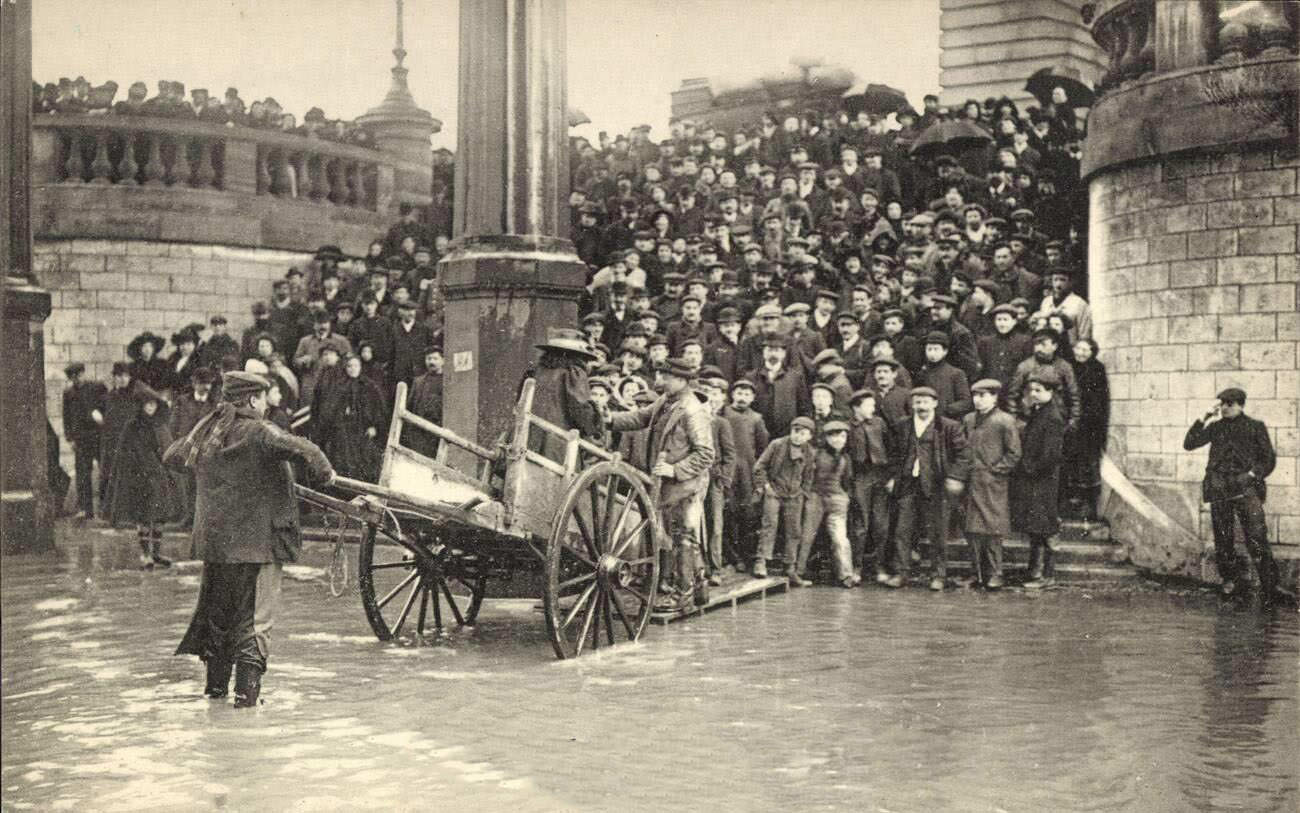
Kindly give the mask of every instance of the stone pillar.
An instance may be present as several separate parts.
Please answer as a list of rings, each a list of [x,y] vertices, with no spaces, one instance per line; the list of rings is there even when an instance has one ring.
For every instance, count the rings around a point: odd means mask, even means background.
[[[3,274],[3,327],[0,351],[3,355],[3,390],[0,394],[0,418],[6,428],[2,442],[0,484],[0,539],[4,552],[34,552],[53,549],[53,510],[47,484],[43,322],[50,313],[50,295],[35,284],[32,261],[30,182],[31,58],[31,5],[26,1],[0,3],[0,143],[5,144],[0,160],[0,267]]]
[[[1089,274],[1094,330],[1111,378],[1112,412],[1109,454],[1117,470],[1104,511],[1136,564],[1163,572],[1215,581],[1208,510],[1199,497],[1208,450],[1183,451],[1186,429],[1212,405],[1217,392],[1234,385],[1247,391],[1246,413],[1266,423],[1278,456],[1265,507],[1271,540],[1290,583],[1295,583],[1300,541],[1300,388],[1297,251],[1300,240],[1296,95],[1300,74],[1291,28],[1291,51],[1267,51],[1270,18],[1217,17],[1221,4],[1113,0],[1101,6],[1093,31],[1111,55],[1112,70],[1101,84],[1106,89],[1091,111],[1082,169],[1089,187]],[[1150,61],[1130,45],[1143,38],[1156,44]],[[1277,5],[1292,23],[1300,17],[1300,4]],[[1127,484],[1135,485],[1148,505],[1125,498]],[[1245,53],[1230,53],[1242,38],[1247,44]]]
[[[451,251],[440,261],[440,275],[447,299],[445,341],[446,370],[444,423],[458,433],[489,446],[508,430],[518,385],[536,354],[533,345],[546,339],[548,328],[574,325],[585,268],[567,237],[569,172],[566,118],[565,0],[461,0],[460,18],[459,112],[454,237]]]
[[[1017,102],[1032,98],[1023,88],[1028,77],[1038,69],[1054,65],[1077,70],[1084,81],[1095,84],[1104,67],[1099,50],[1079,15],[1085,0],[940,0],[941,103],[958,106],[969,97],[978,100],[1006,95]]]

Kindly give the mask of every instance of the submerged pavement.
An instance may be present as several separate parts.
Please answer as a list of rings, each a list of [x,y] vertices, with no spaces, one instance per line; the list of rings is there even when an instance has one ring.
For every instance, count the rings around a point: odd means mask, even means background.
[[[640,643],[556,662],[533,601],[488,599],[476,625],[424,646],[387,645],[373,639],[354,588],[335,598],[324,575],[331,547],[314,544],[287,580],[261,708],[247,712],[202,697],[202,668],[196,659],[172,657],[198,594],[198,564],[142,573],[130,537],[67,526],[53,557],[5,557],[0,566],[2,732],[0,806],[5,810],[402,810],[444,805],[459,811],[658,810],[668,809],[1039,810],[1295,809],[1300,803],[1300,619],[1292,609],[1265,615],[1199,591],[1069,588],[1043,594],[807,589],[646,632]]]

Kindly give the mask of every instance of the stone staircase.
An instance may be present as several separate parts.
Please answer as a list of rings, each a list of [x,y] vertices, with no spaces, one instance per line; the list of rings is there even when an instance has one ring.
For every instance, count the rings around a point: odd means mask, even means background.
[[[1062,519],[1061,528],[1053,542],[1056,581],[1070,583],[1109,583],[1136,582],[1141,578],[1138,570],[1128,563],[1124,547],[1111,538],[1109,523],[1104,520],[1089,522]],[[1023,576],[1029,560],[1029,544],[1027,538],[1014,533],[1003,541],[1003,559],[1004,573],[1013,580]],[[972,569],[969,545],[964,539],[949,540],[946,549],[949,575],[960,578],[970,574]]]

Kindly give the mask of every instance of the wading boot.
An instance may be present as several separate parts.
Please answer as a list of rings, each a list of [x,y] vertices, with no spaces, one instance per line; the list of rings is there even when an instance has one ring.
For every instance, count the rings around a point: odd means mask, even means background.
[[[146,530],[142,529],[138,531],[137,539],[141,552],[139,559],[141,568],[147,570],[153,569],[155,564],[151,554],[151,541]]]
[[[681,550],[683,561],[682,566],[683,584],[687,585],[691,592],[695,606],[702,607],[708,604],[709,598],[709,583],[705,575],[705,571],[699,547],[684,545]]]
[[[211,699],[221,699],[227,697],[229,690],[229,686],[232,670],[232,664],[227,661],[222,661],[213,657],[206,660],[206,683],[204,695]]]
[[[258,706],[261,686],[261,678],[263,670],[253,664],[239,662],[235,671],[235,708],[246,708]]]
[[[1029,577],[1022,587],[1029,590],[1039,590],[1050,586],[1054,583],[1049,574],[1051,552],[1046,543],[1032,542]]]
[[[751,572],[754,578],[768,578],[768,573],[765,559],[760,558],[754,560]]]
[[[161,530],[155,529],[151,541],[151,558],[154,564],[163,568],[169,568],[173,564],[170,560],[160,554],[161,544]]]

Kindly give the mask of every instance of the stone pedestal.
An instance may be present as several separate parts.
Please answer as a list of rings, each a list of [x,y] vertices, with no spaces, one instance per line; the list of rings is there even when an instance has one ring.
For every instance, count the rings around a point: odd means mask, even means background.
[[[519,381],[536,356],[533,345],[545,339],[549,328],[575,325],[577,297],[585,280],[585,270],[567,236],[568,162],[565,86],[565,3],[561,0],[462,0],[460,14],[459,122],[455,188],[456,219],[452,249],[441,261],[439,275],[446,292],[444,424],[458,433],[490,447],[508,427]]]
[[[0,434],[0,544],[5,552],[35,552],[53,549],[53,513],[47,485],[46,420],[44,396],[43,322],[50,312],[50,295],[35,285],[32,270],[30,187],[31,51],[31,9],[29,3],[0,3],[0,144],[5,145],[0,152],[0,297],[3,301],[3,324],[0,339],[0,370],[0,421],[5,429]]]

